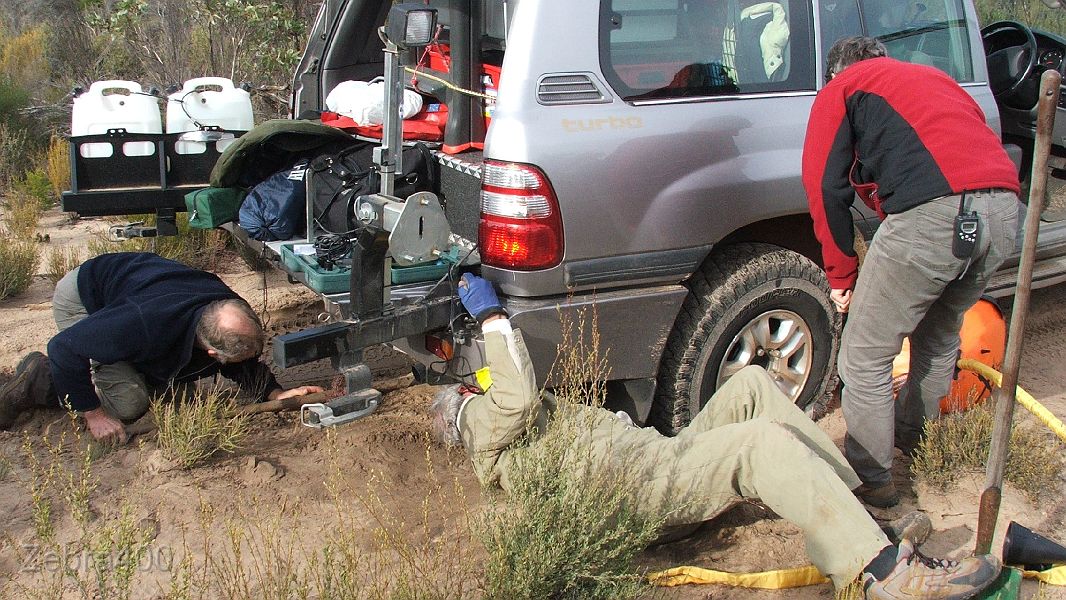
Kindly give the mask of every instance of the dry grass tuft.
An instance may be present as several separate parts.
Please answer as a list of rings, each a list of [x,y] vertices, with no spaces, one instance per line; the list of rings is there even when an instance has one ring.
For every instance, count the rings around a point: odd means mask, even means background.
[[[984,470],[988,456],[994,420],[994,413],[991,402],[985,402],[965,412],[946,415],[926,425],[925,438],[919,447],[911,470],[918,479],[939,488],[947,488],[963,473]],[[1020,419],[1017,411],[1008,448],[1008,456],[1004,474],[1005,479],[1034,500],[1048,490],[1050,483],[1054,482],[1061,467],[1060,448],[1051,441],[1047,433]]]
[[[178,213],[177,218],[178,235],[148,238],[138,238],[122,241],[112,241],[103,235],[93,237],[87,244],[88,258],[111,252],[153,252],[165,258],[172,259],[195,268],[214,272],[225,271],[233,256],[230,250],[229,234],[221,230],[205,230],[188,227],[188,213]],[[149,226],[155,225],[155,215],[135,215],[124,219],[122,222],[142,222]]]
[[[45,170],[53,192],[54,196],[58,198],[62,192],[71,189],[71,170],[70,145],[67,139],[61,136],[52,135],[46,154],[46,161]]]
[[[193,397],[183,402],[164,402],[159,399],[153,401],[151,409],[158,427],[158,445],[164,456],[178,464],[182,469],[188,469],[200,464],[219,452],[231,453],[238,449],[248,432],[249,416],[237,413],[235,401],[220,390],[197,390]]]
[[[6,227],[10,235],[18,239],[33,239],[43,210],[39,201],[29,193],[23,190],[13,189],[7,195],[5,205],[5,214]]]
[[[53,285],[57,284],[66,274],[81,264],[82,260],[81,250],[78,247],[71,246],[67,247],[54,247],[50,249],[47,259],[47,265],[48,269],[47,276]]]
[[[836,591],[835,593],[834,600],[863,600],[865,597],[865,593],[863,589],[863,585],[861,581],[856,579],[847,586]]]
[[[36,272],[39,259],[39,249],[36,243],[30,241],[7,239],[0,236],[0,300],[20,294],[29,287]]]

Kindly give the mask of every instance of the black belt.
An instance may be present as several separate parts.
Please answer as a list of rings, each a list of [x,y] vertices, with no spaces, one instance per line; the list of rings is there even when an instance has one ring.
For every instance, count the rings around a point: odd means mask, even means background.
[[[1015,193],[1014,191],[1006,188],[982,188],[984,189],[965,190],[965,193],[971,194],[984,193]]]

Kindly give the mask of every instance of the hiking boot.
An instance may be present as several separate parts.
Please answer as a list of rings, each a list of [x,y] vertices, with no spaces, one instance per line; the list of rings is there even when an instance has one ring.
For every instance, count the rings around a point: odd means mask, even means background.
[[[884,509],[893,507],[898,504],[900,500],[900,496],[892,482],[877,486],[872,486],[867,484],[863,484],[855,489],[854,493],[861,501],[871,506]]]
[[[0,389],[0,430],[7,430],[12,426],[20,414],[32,408],[48,405],[50,399],[56,395],[50,371],[50,364],[46,356],[39,352],[31,352],[18,363],[13,378]]]
[[[932,531],[932,525],[930,519],[925,513],[918,511],[912,511],[901,517],[891,521],[882,527],[882,531],[886,534],[892,544],[897,545],[904,539],[909,540],[914,548],[920,546],[928,539]]]
[[[895,567],[880,580],[867,569],[862,575],[865,598],[869,600],[925,599],[952,600],[964,600],[977,595],[997,579],[1001,566],[999,560],[991,555],[968,557],[960,561],[954,561],[927,557],[918,552],[908,540],[904,539],[898,546]]]

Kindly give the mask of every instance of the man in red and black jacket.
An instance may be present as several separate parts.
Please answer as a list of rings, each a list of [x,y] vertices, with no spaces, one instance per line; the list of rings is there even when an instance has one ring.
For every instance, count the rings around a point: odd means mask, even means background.
[[[1013,249],[1017,223],[1019,183],[1017,171],[975,101],[950,76],[935,68],[889,59],[882,43],[870,37],[841,39],[829,50],[827,78],[832,80],[819,92],[811,111],[803,155],[803,179],[834,302],[840,312],[848,312],[838,366],[844,386],[842,406],[848,430],[844,453],[864,484],[857,493],[869,504],[886,508],[899,502],[891,476],[894,445],[909,453],[917,444],[925,419],[939,416],[939,401],[948,391],[960,342],[959,333],[963,315],[983,293],[988,280]],[[883,218],[859,272],[851,210],[856,193]],[[908,335],[912,344],[908,384],[900,391],[897,410],[891,386],[891,365]],[[968,234],[976,221],[976,231],[970,242],[953,245],[959,226]]]

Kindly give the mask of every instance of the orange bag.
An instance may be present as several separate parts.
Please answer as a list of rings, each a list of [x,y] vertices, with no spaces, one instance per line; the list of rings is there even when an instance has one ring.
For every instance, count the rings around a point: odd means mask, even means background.
[[[982,298],[965,314],[961,332],[961,358],[975,359],[997,370],[1001,369],[1004,356],[1007,330],[1005,320],[998,306],[992,301]],[[959,370],[947,396],[940,400],[941,414],[967,410],[990,396],[992,388],[989,383],[973,372]],[[897,393],[905,382],[909,368],[909,340],[905,339],[902,350],[893,363],[893,391]]]

